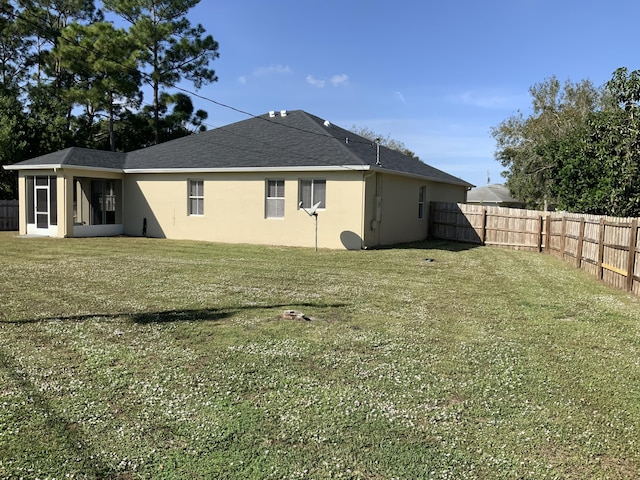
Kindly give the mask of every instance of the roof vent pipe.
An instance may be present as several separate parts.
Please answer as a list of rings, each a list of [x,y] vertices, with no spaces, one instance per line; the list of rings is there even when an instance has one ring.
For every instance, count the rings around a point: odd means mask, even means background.
[[[375,140],[376,150],[376,164],[377,166],[381,166],[380,157],[380,143],[381,139],[380,138],[376,138]]]
[[[287,115],[287,111],[285,110],[281,110],[280,113],[281,117],[286,117]]]

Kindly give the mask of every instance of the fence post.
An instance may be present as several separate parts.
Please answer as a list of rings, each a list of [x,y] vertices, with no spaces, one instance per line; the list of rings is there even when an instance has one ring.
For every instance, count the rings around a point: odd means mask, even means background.
[[[603,279],[603,266],[602,268],[604,253],[605,229],[605,219],[601,217],[600,222],[599,234],[598,247],[597,272],[598,279],[601,280]]]
[[[566,216],[562,216],[561,231],[561,257],[560,255],[561,260],[564,260],[565,255],[566,229]]]
[[[627,291],[632,291],[633,287],[633,281],[635,266],[635,256],[637,244],[637,240],[638,220],[634,218],[631,223],[630,230],[629,248],[627,266],[627,286],[626,284]]]
[[[542,252],[543,246],[542,244],[543,240],[543,219],[542,215],[539,215],[538,220],[538,230],[537,247],[538,253]]]
[[[487,215],[487,211],[486,207],[483,207],[482,212],[482,217],[481,238],[481,245],[485,246],[486,242],[486,233]]]
[[[576,256],[576,267],[580,269],[581,265],[583,248],[584,235],[585,227],[585,218],[581,216],[580,222],[580,226],[578,240]]]
[[[551,216],[549,213],[546,217],[545,234],[545,250],[547,254],[550,254],[550,250],[551,228]]]

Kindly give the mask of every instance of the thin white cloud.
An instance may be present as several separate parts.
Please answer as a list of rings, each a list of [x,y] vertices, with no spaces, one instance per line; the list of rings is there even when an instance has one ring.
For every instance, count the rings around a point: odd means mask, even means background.
[[[247,79],[246,76],[243,75],[238,78],[238,82],[243,85],[247,83]]]
[[[253,75],[259,77],[270,75],[290,74],[293,72],[287,64],[286,66],[279,64],[274,65],[270,65],[265,67],[259,67],[254,70]]]
[[[344,74],[336,74],[331,77],[330,81],[334,87],[337,87],[343,85],[348,85],[349,78],[348,75]]]
[[[336,74],[332,76],[328,81],[325,79],[316,79],[313,75],[309,74],[306,78],[307,83],[315,87],[319,88],[323,88],[329,83],[333,85],[334,87],[347,86],[349,82],[349,77],[345,74]]]
[[[394,95],[398,100],[404,104],[406,103],[406,100],[403,94],[399,91],[395,91],[394,94]]]
[[[312,75],[307,75],[306,79],[307,83],[315,87],[320,88],[324,88],[327,81],[314,78]]]
[[[449,100],[455,103],[489,109],[496,109],[513,108],[513,105],[521,104],[522,98],[517,96],[507,94],[499,92],[479,92],[466,91],[458,94],[449,96]]]

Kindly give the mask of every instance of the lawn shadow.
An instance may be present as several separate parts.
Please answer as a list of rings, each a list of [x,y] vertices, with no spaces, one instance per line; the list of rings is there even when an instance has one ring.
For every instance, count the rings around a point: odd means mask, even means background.
[[[429,239],[421,241],[405,243],[379,247],[379,249],[390,250],[416,249],[429,250],[440,250],[454,252],[468,251],[482,246],[482,245],[475,243],[435,239]]]
[[[337,308],[343,307],[347,304],[341,303],[328,304],[308,303],[297,303],[295,304],[281,304],[255,305],[216,309],[174,310],[158,312],[146,312],[129,315],[133,322],[139,324],[162,323],[203,321],[216,322],[235,315],[243,311],[252,310],[270,310],[275,309],[292,310],[296,310],[300,308],[312,308],[316,309]]]
[[[134,323],[140,324],[161,323],[181,322],[190,321],[219,321],[230,316],[233,312],[226,311],[221,309],[192,309],[190,310],[172,310],[156,312],[144,312],[129,315]]]
[[[322,309],[345,307],[344,303],[293,303],[289,304],[250,305],[235,307],[222,308],[176,309],[160,311],[107,313],[97,313],[77,315],[45,317],[26,319],[0,319],[0,324],[27,324],[59,321],[60,322],[83,322],[97,319],[114,320],[129,317],[132,322],[141,325],[180,322],[218,322],[246,310],[260,310],[281,309],[286,310],[304,308]]]

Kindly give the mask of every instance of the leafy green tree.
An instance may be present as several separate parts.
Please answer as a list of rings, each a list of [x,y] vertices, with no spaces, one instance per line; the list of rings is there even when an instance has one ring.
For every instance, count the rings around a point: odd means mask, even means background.
[[[640,70],[630,72],[625,68],[620,68],[614,72],[612,79],[605,85],[611,102],[611,107],[592,115],[589,142],[589,157],[599,168],[599,188],[594,192],[601,204],[602,213],[617,216],[640,216]],[[581,173],[585,175],[591,173],[583,168]]]
[[[563,86],[555,76],[530,88],[532,99],[532,115],[526,118],[520,111],[490,130],[497,143],[496,157],[507,170],[503,174],[507,179],[506,183],[514,197],[526,202],[532,208],[546,208],[551,203],[557,203],[555,182],[561,159],[566,155],[573,156],[580,145],[570,143],[582,138],[579,133],[586,124],[592,113],[602,108],[604,96],[601,90],[596,88],[587,79],[575,84],[567,80]]]
[[[156,143],[161,142],[161,127],[160,123],[161,107],[160,99],[163,87],[170,87],[182,80],[189,80],[197,88],[209,83],[217,81],[215,71],[209,67],[209,63],[219,56],[217,43],[210,34],[205,36],[205,29],[199,24],[193,28],[186,16],[187,12],[200,2],[198,0],[103,0],[105,10],[114,12],[130,24],[129,32],[140,50],[139,61],[150,69],[144,77],[153,90],[153,111],[155,138]]]
[[[353,125],[350,130],[354,133],[373,142],[378,141],[380,145],[400,152],[410,157],[418,159],[420,158],[412,151],[407,148],[403,142],[391,138],[389,134],[385,136],[379,134],[367,127],[361,127]]]
[[[12,91],[4,89],[0,89],[0,117],[2,120],[0,123],[0,199],[4,200],[9,199],[17,198],[17,178],[15,172],[3,170],[2,166],[11,164],[25,159],[25,149],[27,145],[27,120],[22,105]]]
[[[69,106],[59,95],[58,91],[53,85],[47,84],[33,85],[28,88],[27,123],[27,144],[25,154],[27,158],[31,158],[69,147],[75,144],[74,138],[69,128]]]
[[[19,89],[27,78],[28,72],[29,53],[32,43],[23,33],[22,28],[18,20],[19,17],[18,12],[13,6],[9,0],[0,0],[0,88],[18,93]]]
[[[73,131],[77,130],[74,112],[75,106],[68,93],[78,80],[76,72],[64,67],[55,52],[62,38],[60,33],[71,23],[91,23],[101,18],[100,12],[96,10],[93,0],[17,0],[19,8],[17,22],[21,27],[21,34],[30,40],[29,56],[26,60],[30,79],[21,92],[24,96],[29,130],[27,150],[32,157],[76,144]]]

